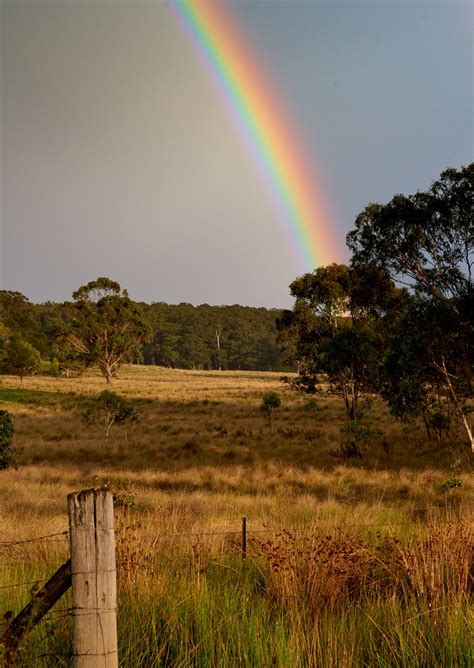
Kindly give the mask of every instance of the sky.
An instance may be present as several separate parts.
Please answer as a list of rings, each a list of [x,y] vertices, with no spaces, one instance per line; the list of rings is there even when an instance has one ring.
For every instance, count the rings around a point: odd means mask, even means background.
[[[135,300],[283,307],[291,306],[288,284],[302,272],[265,186],[227,108],[196,51],[165,2],[150,0],[0,0],[0,289],[18,290],[34,302],[66,300],[78,286],[104,275],[120,282]],[[473,161],[473,4],[467,0],[225,0],[220,1],[285,114],[309,164],[316,188],[323,196],[326,213],[317,234],[331,233],[336,242],[325,262],[350,260],[344,239],[359,212],[371,201],[386,202],[399,191],[408,194],[425,189],[448,167],[459,167]]]

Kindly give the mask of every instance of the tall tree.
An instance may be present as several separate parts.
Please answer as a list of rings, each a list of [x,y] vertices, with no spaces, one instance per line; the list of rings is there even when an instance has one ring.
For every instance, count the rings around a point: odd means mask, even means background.
[[[353,253],[352,266],[368,266],[384,268],[396,280],[447,305],[452,311],[459,313],[457,299],[472,291],[474,236],[473,204],[474,200],[474,162],[464,168],[445,170],[426,192],[418,192],[411,196],[397,195],[385,205],[372,203],[357,217],[354,230],[347,235],[347,244]]]
[[[295,280],[290,286],[291,293],[296,299],[292,313],[286,312],[280,322],[280,327],[295,341],[294,346],[299,374],[294,385],[299,389],[309,393],[319,391],[329,382],[329,391],[342,397],[348,418],[355,420],[358,416],[360,398],[365,394],[375,391],[379,388],[384,344],[384,318],[393,311],[400,300],[400,295],[390,278],[381,270],[351,269],[344,265],[332,265],[320,268]]]
[[[144,315],[141,307],[130,299],[126,291],[121,289],[119,284],[105,277],[100,277],[77,289],[73,294],[74,303],[70,312],[70,329],[68,337],[71,344],[80,354],[86,364],[97,364],[107,383],[111,382],[113,375],[124,362],[139,358],[141,342],[150,336],[150,327]]]
[[[411,288],[413,296],[396,325],[387,359],[387,378],[385,393],[392,411],[400,417],[422,414],[428,429],[434,405],[437,416],[443,406],[457,416],[474,451],[474,442],[469,417],[469,400],[473,395],[473,365],[474,311],[473,274],[474,226],[473,213],[474,191],[474,162],[466,167],[445,170],[427,191],[408,196],[398,194],[387,204],[371,204],[356,218],[355,229],[346,236],[349,247],[353,252],[352,267],[383,268],[395,279]]]

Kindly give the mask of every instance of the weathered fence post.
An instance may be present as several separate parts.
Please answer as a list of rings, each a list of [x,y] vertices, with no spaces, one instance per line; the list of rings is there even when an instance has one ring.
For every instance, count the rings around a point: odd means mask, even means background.
[[[242,539],[241,544],[242,560],[246,561],[247,553],[247,522],[246,517],[242,517]]]
[[[118,662],[116,616],[116,567],[112,493],[106,489],[92,489],[68,495],[68,505],[70,532],[73,613],[74,663],[75,668],[117,668]]]

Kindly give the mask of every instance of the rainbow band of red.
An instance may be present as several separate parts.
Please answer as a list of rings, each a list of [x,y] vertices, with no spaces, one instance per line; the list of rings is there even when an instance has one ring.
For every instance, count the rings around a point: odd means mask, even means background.
[[[222,4],[214,0],[170,0],[170,8],[189,37],[213,79],[226,103],[263,179],[297,259],[299,271],[312,271],[316,266],[332,262],[338,254],[328,217],[324,210],[323,199],[317,189],[312,173],[292,131],[282,114],[281,108],[247,47],[236,31]]]

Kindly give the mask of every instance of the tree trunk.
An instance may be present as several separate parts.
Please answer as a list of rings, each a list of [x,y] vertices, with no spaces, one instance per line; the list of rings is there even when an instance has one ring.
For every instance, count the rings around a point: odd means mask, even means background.
[[[215,330],[217,349],[217,356],[218,370],[221,371],[221,367],[220,352],[221,349],[220,344],[220,333],[217,329]]]
[[[107,384],[110,384],[112,381],[112,368],[110,364],[108,363],[104,363],[101,367],[102,372]]]
[[[450,375],[446,367],[445,361],[443,356],[441,366],[436,365],[438,369],[442,374],[444,379],[453,399],[454,404],[458,412],[467,435],[471,450],[474,454],[474,441],[471,424],[469,422],[452,384]]]

